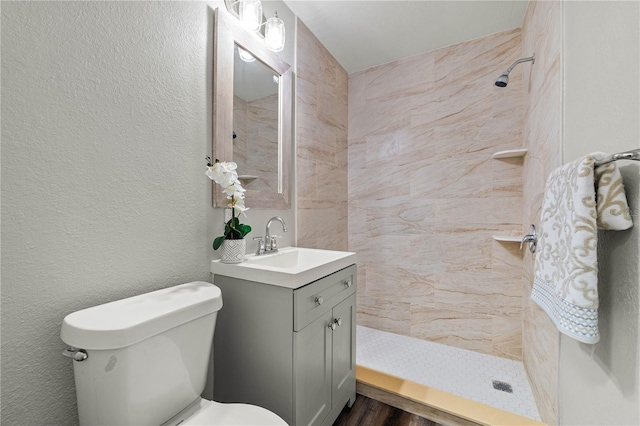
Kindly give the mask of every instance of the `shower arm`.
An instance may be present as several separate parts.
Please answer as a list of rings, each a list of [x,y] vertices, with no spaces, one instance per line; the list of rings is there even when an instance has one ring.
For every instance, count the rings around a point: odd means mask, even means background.
[[[502,74],[509,74],[517,64],[525,62],[533,61],[531,62],[535,63],[535,54],[530,57],[524,58],[522,58],[517,60]]]

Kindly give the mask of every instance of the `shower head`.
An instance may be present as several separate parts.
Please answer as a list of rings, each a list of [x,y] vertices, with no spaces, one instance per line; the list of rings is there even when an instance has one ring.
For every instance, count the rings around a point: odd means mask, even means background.
[[[496,86],[501,87],[506,87],[508,83],[509,79],[509,73],[507,72],[505,72],[499,76],[495,83]]]
[[[496,86],[501,87],[506,87],[509,81],[509,74],[517,64],[530,61],[535,64],[535,54],[530,57],[520,59],[516,61],[504,72],[499,76],[495,83]]]

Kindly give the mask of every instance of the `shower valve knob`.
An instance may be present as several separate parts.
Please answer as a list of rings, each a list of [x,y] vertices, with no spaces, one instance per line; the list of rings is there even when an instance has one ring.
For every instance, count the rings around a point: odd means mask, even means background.
[[[532,253],[536,253],[537,243],[537,235],[535,225],[532,224],[531,227],[530,233],[524,236],[521,241],[520,246],[520,250],[522,250],[524,243],[528,243],[529,244],[529,248]]]

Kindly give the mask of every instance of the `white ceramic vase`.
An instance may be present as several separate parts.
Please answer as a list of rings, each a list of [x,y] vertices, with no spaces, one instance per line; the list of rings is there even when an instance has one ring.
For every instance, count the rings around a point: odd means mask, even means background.
[[[235,240],[225,239],[221,246],[221,263],[233,264],[240,263],[244,260],[244,256],[246,251],[246,239],[235,239]]]

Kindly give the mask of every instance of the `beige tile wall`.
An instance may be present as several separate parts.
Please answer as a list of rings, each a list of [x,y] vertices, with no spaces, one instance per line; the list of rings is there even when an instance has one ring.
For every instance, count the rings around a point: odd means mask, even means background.
[[[533,66],[524,67],[525,107],[523,141],[529,152],[524,165],[524,224],[539,224],[540,213],[545,181],[551,171],[562,164],[562,5],[560,1],[530,1],[523,27],[523,54],[528,56],[535,52],[536,60]],[[527,251],[524,258],[524,267],[522,291],[524,317],[523,330],[523,359],[542,419],[547,424],[557,424],[557,409],[559,334],[548,316],[529,298],[533,281],[534,256]]]
[[[243,180],[244,187],[253,190],[271,192],[277,192],[278,178],[278,158],[277,154],[278,132],[277,125],[278,95],[274,94],[253,100],[248,102],[234,95],[234,130],[236,137],[233,141],[233,155],[240,175],[251,175],[259,177],[254,180]]]
[[[379,329],[514,359],[521,359],[522,292],[521,288],[522,256],[516,244],[492,241],[492,235],[522,235],[522,160],[491,160],[491,154],[497,151],[522,147],[523,109],[522,68],[514,70],[507,90],[494,87],[495,78],[515,60],[522,56],[521,32],[515,29],[385,64],[349,75],[349,248],[359,254],[358,323]]]
[[[300,20],[298,20],[297,30],[296,129],[297,229],[297,245],[305,247],[340,250],[347,250],[347,134],[348,116],[347,111],[348,77],[346,72]]]

